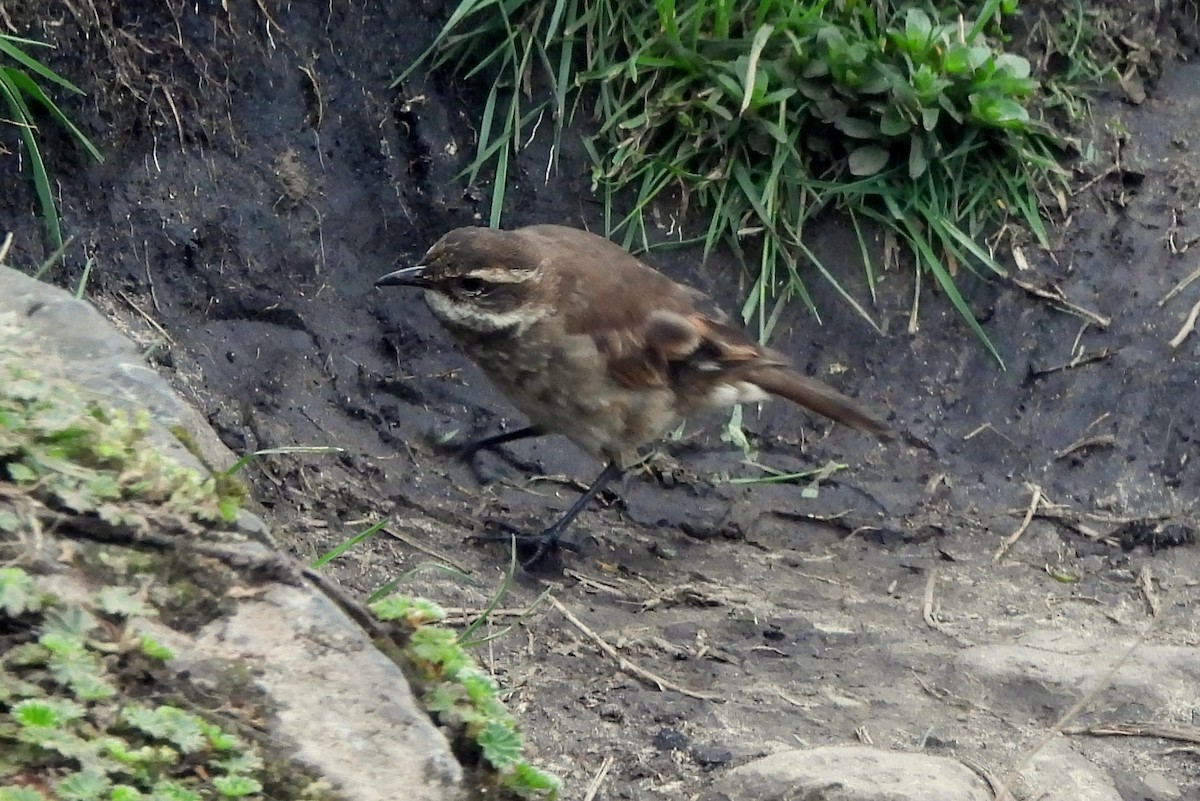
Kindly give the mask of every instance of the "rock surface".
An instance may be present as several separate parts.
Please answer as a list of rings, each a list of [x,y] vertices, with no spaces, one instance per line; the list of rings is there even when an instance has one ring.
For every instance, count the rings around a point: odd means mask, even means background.
[[[954,759],[921,754],[894,752],[863,746],[846,746],[781,752],[751,762],[732,770],[718,782],[715,797],[739,801],[989,801],[992,796],[985,782],[969,768]]]
[[[193,631],[170,629],[158,623],[143,623],[177,654],[167,667],[213,687],[217,694],[229,692],[220,678],[232,668],[248,675],[267,698],[269,738],[293,751],[296,759],[326,779],[335,790],[357,801],[392,799],[400,787],[409,801],[443,801],[461,796],[463,773],[444,736],[416,703],[402,672],[334,602],[307,583],[257,582],[236,600],[234,612]],[[175,460],[198,469],[205,469],[169,430],[181,424],[201,446],[205,460],[224,466],[234,461],[194,409],[182,401],[143,360],[138,350],[91,306],[54,287],[0,265],[0,318],[17,319],[22,338],[34,343],[38,356],[32,366],[44,374],[66,377],[108,405],[132,411],[148,409],[154,422],[154,438]],[[249,557],[266,561],[274,557],[266,527],[252,514],[242,513],[237,532],[225,536]],[[72,570],[53,576],[57,593],[64,596],[82,595],[87,581]]]

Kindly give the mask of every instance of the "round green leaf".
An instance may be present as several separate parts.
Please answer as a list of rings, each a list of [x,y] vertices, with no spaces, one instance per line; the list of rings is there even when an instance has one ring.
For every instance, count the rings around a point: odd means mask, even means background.
[[[836,128],[848,136],[859,139],[878,139],[880,134],[880,127],[871,121],[844,115],[833,123]]]
[[[849,154],[849,169],[853,175],[861,177],[873,175],[885,167],[889,158],[888,150],[873,144],[858,148]]]
[[[922,141],[918,138],[912,137],[910,145],[909,160],[908,164],[909,168],[909,177],[914,180],[924,174],[928,165],[928,161]]]

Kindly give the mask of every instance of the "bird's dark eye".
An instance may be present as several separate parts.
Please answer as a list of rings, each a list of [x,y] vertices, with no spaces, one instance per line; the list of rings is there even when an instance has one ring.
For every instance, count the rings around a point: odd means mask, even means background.
[[[458,288],[467,293],[472,294],[482,294],[487,288],[487,283],[480,278],[467,276],[460,278],[457,282]]]

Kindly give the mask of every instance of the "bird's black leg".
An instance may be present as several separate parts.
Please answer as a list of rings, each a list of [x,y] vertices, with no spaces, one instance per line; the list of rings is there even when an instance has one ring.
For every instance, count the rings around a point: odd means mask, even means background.
[[[617,462],[609,462],[592,483],[562,515],[559,519],[539,534],[521,534],[510,529],[506,532],[492,535],[486,535],[473,538],[479,540],[515,540],[518,547],[524,549],[532,549],[532,554],[522,562],[523,568],[530,569],[543,559],[550,551],[563,547],[574,549],[572,545],[563,541],[562,536],[571,523],[588,504],[615,479],[623,473],[623,469]]]
[[[517,440],[541,436],[545,434],[543,430],[533,425],[472,441],[457,447],[455,453],[458,458],[467,463],[476,481],[480,484],[488,483],[487,479],[480,471],[476,462],[476,458],[479,452],[483,450],[498,452],[498,446]]]

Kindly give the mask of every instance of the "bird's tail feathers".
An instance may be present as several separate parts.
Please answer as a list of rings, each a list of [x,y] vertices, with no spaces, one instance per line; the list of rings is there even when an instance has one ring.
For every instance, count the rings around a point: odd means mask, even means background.
[[[769,393],[784,398],[838,423],[886,438],[888,434],[888,426],[872,415],[857,402],[819,381],[801,375],[790,369],[778,368],[763,368],[748,372],[743,378]]]

